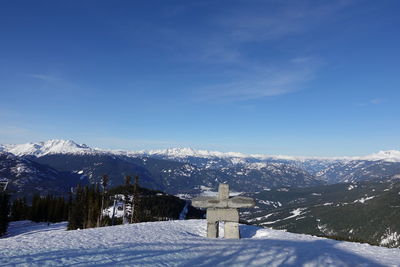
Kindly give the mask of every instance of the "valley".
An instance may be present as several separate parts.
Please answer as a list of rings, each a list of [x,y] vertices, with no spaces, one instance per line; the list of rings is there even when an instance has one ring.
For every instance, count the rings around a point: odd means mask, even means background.
[[[5,179],[9,182],[9,190],[14,198],[25,196],[29,199],[34,193],[67,196],[71,189],[77,185],[100,184],[102,175],[107,174],[110,178],[110,186],[117,186],[123,184],[125,175],[139,175],[141,186],[175,195],[188,200],[200,194],[209,194],[215,192],[219,183],[228,183],[235,193],[255,197],[257,204],[256,209],[241,211],[243,222],[260,226],[345,240],[356,241],[391,247],[400,247],[400,229],[397,223],[400,219],[400,160],[396,151],[382,152],[373,155],[355,158],[301,158],[201,151],[190,149],[174,149],[154,151],[115,151],[95,149],[66,140],[51,140],[46,142],[17,145],[0,145],[0,178]]]

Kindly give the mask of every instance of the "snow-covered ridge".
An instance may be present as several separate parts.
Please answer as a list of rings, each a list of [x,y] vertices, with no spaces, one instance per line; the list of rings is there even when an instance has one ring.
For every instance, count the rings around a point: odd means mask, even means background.
[[[149,156],[150,155],[165,155],[173,157],[207,157],[205,158],[212,157],[231,157],[244,158],[249,156],[247,155],[242,153],[236,152],[227,152],[225,153],[216,151],[200,150],[195,150],[191,148],[169,148],[171,149],[159,150],[152,150],[148,151]]]
[[[381,160],[393,162],[400,162],[400,151],[396,150],[390,150],[386,151],[380,151],[377,153],[372,154],[367,156],[362,157],[358,157],[358,159],[363,160],[369,160],[374,161]]]
[[[172,148],[156,150],[126,151],[128,150],[107,150],[99,148],[91,148],[84,144],[78,144],[71,140],[55,140],[57,139],[43,142],[9,145],[0,145],[0,151],[8,152],[18,156],[22,156],[31,155],[39,157],[49,154],[108,154],[132,156],[156,156],[168,158],[187,158],[191,157],[208,159],[217,158],[221,158],[238,159],[236,160],[252,158],[259,160],[272,160],[305,161],[347,161],[356,160],[379,161],[400,162],[400,151],[396,150],[380,151],[376,153],[365,156],[351,157],[307,157],[295,156],[275,155],[253,154],[246,154],[238,152],[223,152],[203,150],[197,150],[190,148]]]
[[[78,144],[73,141],[69,140],[49,140],[44,142],[31,143],[12,145],[0,145],[0,152],[3,151],[11,153],[17,156],[25,156],[30,155],[40,157],[49,154],[92,154],[102,152],[91,148],[84,144]]]

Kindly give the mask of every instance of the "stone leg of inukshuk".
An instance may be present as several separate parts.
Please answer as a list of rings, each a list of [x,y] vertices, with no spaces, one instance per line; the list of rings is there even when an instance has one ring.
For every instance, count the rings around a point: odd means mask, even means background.
[[[239,225],[239,213],[238,208],[247,208],[252,207],[256,204],[253,199],[246,197],[237,197],[229,198],[229,184],[219,184],[219,192],[217,197],[198,197],[192,200],[192,206],[202,208],[207,208],[207,237],[212,238],[217,238],[218,236],[219,221],[225,222],[225,238],[240,238]]]
[[[225,221],[224,233],[225,232],[224,238],[240,238],[238,225],[239,219],[239,213],[237,209],[229,208],[207,208],[207,237],[214,238],[218,237],[218,221]],[[216,232],[214,229],[216,226]]]
[[[219,234],[219,222],[217,221],[213,222],[207,221],[207,237],[210,238],[218,238]]]

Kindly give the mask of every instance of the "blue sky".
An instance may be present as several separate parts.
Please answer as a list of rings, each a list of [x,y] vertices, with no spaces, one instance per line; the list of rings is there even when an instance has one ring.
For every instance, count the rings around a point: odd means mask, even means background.
[[[104,148],[147,149],[178,147],[251,153],[322,156],[360,155],[391,149],[400,149],[400,15],[400,2],[395,0],[375,1],[106,1],[20,1],[0,1],[0,143],[19,143],[59,138]]]

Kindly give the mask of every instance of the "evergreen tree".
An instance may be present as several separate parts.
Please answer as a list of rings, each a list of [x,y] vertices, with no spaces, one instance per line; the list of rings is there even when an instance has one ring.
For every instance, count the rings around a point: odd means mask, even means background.
[[[132,211],[132,203],[130,203],[129,198],[129,190],[131,179],[131,177],[127,175],[125,177],[125,187],[126,189],[124,191],[124,207],[123,220],[123,224],[126,224],[130,222],[128,220],[127,207],[129,203],[131,206],[131,213]]]
[[[62,197],[55,197],[51,195],[46,195],[48,196],[42,197],[38,194],[34,194],[32,201],[32,206],[26,210],[29,210],[29,217],[25,217],[35,222],[57,222],[66,221],[68,218],[68,204],[65,203],[65,199]],[[16,210],[19,208],[13,208],[14,212],[18,215],[19,212]],[[24,204],[16,203],[17,207],[19,207]],[[26,211],[25,214],[28,214]],[[13,212],[12,214],[14,219]]]
[[[0,236],[4,235],[7,231],[9,220],[8,216],[9,214],[10,209],[9,200],[9,195],[3,192],[0,192]]]
[[[103,212],[105,203],[105,199],[104,199],[108,184],[109,180],[109,179],[108,175],[104,174],[102,177],[102,189],[103,189],[102,193],[101,204],[101,208],[97,225],[99,227],[104,225],[103,219]]]
[[[99,218],[101,210],[101,194],[98,186],[94,187],[93,185],[91,188],[87,187],[87,194],[86,199],[87,197],[86,206],[87,204],[86,210],[87,212],[86,217],[85,228],[89,228],[96,227],[97,222],[97,218]]]
[[[78,186],[76,190],[76,195],[71,201],[69,212],[68,225],[68,230],[90,228],[98,226],[98,219],[100,215],[101,209],[101,203],[102,195],[98,186],[87,186],[83,187]]]
[[[30,210],[29,219],[35,222],[39,222],[40,220],[40,206],[41,198],[39,194],[34,194],[32,200],[32,205]]]
[[[139,182],[139,177],[137,174],[135,177],[134,192],[133,199],[132,212],[131,223],[137,223],[141,221],[140,214],[140,209],[141,209],[140,205]]]
[[[83,189],[79,184],[75,190],[75,196],[74,200],[73,198],[69,207],[68,230],[79,229],[83,229],[84,223],[83,225],[84,218],[83,207],[82,205],[84,204],[83,197]]]
[[[18,198],[13,201],[11,208],[11,221],[14,221],[25,220],[29,218],[30,209],[28,205],[27,204],[26,198]]]

